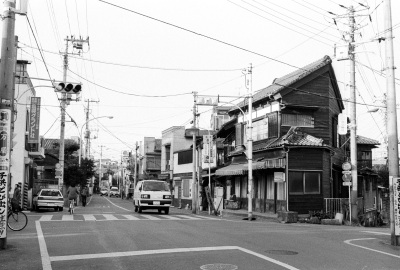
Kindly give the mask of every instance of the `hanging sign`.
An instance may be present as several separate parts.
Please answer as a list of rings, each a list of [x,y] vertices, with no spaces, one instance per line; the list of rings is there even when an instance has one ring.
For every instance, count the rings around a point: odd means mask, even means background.
[[[8,194],[10,159],[10,137],[11,115],[11,109],[0,109],[0,238],[6,238],[7,229],[7,212]]]
[[[400,236],[400,178],[393,178],[394,204],[394,220],[395,234],[396,236]]]
[[[39,143],[39,133],[40,113],[40,108],[41,98],[39,97],[31,97],[31,102],[29,116],[29,128],[28,133],[29,131],[28,139],[28,143]]]

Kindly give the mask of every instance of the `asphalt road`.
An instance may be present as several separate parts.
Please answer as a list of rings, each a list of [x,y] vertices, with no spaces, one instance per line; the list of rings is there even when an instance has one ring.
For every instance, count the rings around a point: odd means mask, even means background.
[[[133,211],[132,201],[95,195],[90,198],[87,207],[77,207],[74,215],[69,215],[66,209],[62,212],[56,212],[49,210],[28,213],[29,221],[27,228],[20,232],[8,231],[7,236],[8,249],[0,251],[0,269],[97,269],[179,270],[200,269],[204,270],[243,269],[248,270],[263,269],[400,269],[400,248],[390,246],[389,228],[374,228],[301,224],[284,224],[267,221],[245,221],[238,217],[222,217],[210,216],[205,212],[200,215],[192,215],[189,210],[171,208],[169,215],[159,214],[155,211],[149,210],[140,214]]]

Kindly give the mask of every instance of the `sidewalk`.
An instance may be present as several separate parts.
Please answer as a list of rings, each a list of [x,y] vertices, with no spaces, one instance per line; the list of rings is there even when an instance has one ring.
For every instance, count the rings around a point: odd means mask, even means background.
[[[222,217],[236,217],[244,219],[244,218],[248,218],[248,211],[245,209],[232,210],[228,209],[224,209],[222,212]],[[253,219],[262,219],[268,221],[280,223],[281,222],[278,218],[278,214],[268,213],[252,212]],[[188,214],[192,214],[192,210],[190,208],[188,209],[183,208],[171,207],[170,210],[171,212]],[[199,215],[209,216],[208,211],[201,211],[200,210]],[[209,215],[214,217],[216,216],[213,214]]]

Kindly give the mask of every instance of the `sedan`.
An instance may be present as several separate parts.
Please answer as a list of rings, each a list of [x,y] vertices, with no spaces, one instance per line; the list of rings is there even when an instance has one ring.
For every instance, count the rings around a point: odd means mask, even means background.
[[[34,196],[33,201],[33,209],[37,211],[41,208],[52,208],[57,211],[63,211],[64,199],[60,191],[56,189],[42,189]]]

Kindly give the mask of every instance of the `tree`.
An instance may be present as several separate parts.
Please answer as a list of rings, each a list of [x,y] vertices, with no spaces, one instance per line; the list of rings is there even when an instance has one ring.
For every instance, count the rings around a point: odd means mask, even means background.
[[[381,164],[379,165],[375,165],[374,164],[373,169],[378,175],[378,184],[387,188],[389,187],[389,173],[388,166],[386,165]]]

